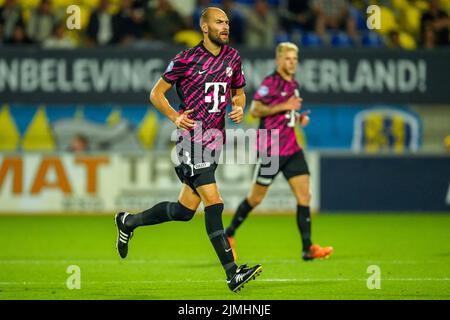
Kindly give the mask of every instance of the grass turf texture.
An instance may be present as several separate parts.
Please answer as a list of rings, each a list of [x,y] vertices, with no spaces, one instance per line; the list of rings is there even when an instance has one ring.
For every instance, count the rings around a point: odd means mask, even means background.
[[[116,233],[113,216],[0,216],[0,299],[259,299],[450,299],[450,215],[440,214],[321,214],[313,218],[313,240],[322,245],[333,245],[336,251],[329,260],[303,262],[300,258],[300,240],[294,216],[251,216],[237,232],[238,263],[263,263],[263,273],[255,281],[251,281],[239,294],[233,293],[227,287],[224,274],[205,232],[204,218],[201,214],[188,223],[174,222],[137,229],[131,242],[127,260],[120,259],[115,249]],[[70,264],[81,267],[81,290],[68,290],[65,281],[71,275],[65,272]],[[367,285],[368,265],[378,265],[381,270],[381,289],[368,290]],[[225,225],[232,218],[224,215]]]

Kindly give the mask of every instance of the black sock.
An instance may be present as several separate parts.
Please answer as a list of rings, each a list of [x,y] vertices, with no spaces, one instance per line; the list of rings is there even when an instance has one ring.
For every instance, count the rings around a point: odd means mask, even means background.
[[[311,239],[311,229],[310,212],[310,208],[309,206],[305,206],[297,205],[297,224],[301,235],[303,247],[303,252],[307,252],[312,244]]]
[[[125,226],[131,231],[140,226],[149,225],[159,224],[165,222],[174,220],[177,221],[189,221],[195,215],[195,210],[191,210],[185,207],[179,202],[171,202],[165,201],[157,204],[151,208],[144,211],[140,213],[132,215],[128,215],[125,221]]]
[[[227,227],[226,232],[225,230],[226,235],[231,237],[235,235],[236,230],[243,222],[247,217],[249,213],[253,208],[249,204],[247,199],[244,199],[239,206],[232,220],[231,224]]]
[[[223,204],[219,203],[205,207],[205,222],[207,233],[219,259],[227,275],[228,280],[235,274],[237,267],[235,263],[232,251],[227,238],[224,233],[222,220]]]

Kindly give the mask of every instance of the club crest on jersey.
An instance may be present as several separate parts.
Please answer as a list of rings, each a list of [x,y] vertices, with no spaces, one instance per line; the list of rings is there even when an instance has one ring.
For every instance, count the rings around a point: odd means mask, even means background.
[[[220,112],[219,105],[219,103],[224,103],[226,99],[225,95],[227,88],[227,83],[225,82],[206,82],[205,85],[205,103],[209,103],[213,102],[213,108],[207,112],[211,113]],[[213,87],[213,95],[208,95],[209,87]],[[223,95],[219,97],[219,93],[221,87],[223,90],[224,95]]]
[[[267,95],[269,92],[269,88],[266,86],[262,86],[257,90],[259,91],[257,91],[259,95],[263,97]]]
[[[226,70],[226,75],[229,77],[231,77],[233,73],[232,68],[231,67],[227,67]]]

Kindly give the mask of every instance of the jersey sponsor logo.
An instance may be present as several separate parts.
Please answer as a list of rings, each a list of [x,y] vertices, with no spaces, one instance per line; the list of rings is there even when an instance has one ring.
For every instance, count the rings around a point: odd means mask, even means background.
[[[258,89],[257,93],[261,96],[263,97],[266,96],[269,92],[269,88],[266,86],[262,86]]]
[[[220,112],[219,107],[218,109],[219,103],[224,103],[226,99],[224,95],[219,96],[219,92],[221,88],[223,89],[223,93],[225,94],[227,89],[227,83],[225,82],[206,82],[205,85],[205,93],[208,94],[209,88],[213,86],[213,96],[209,95],[205,95],[205,103],[209,103],[213,102],[213,108],[207,112],[211,113]]]
[[[208,72],[207,68],[206,70],[201,70],[200,72],[200,69],[198,73],[200,74],[200,75],[206,72],[207,70]]]
[[[205,162],[203,163],[199,163],[194,165],[194,169],[199,170],[197,169],[207,168],[211,166],[211,163],[209,162]]]

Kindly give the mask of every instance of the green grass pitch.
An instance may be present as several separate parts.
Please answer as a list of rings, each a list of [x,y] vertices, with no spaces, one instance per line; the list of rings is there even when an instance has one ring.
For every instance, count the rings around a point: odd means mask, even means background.
[[[200,214],[188,223],[172,222],[138,229],[130,243],[129,256],[124,260],[120,259],[115,249],[116,233],[113,216],[0,216],[0,299],[237,299],[281,299],[285,300],[310,299],[450,299],[450,214],[404,214],[321,214],[313,217],[313,241],[323,245],[332,245],[335,249],[333,256],[327,260],[304,262],[300,259],[300,239],[293,215],[251,215],[235,236],[239,263],[262,263],[263,271],[260,277],[250,283],[238,294],[232,293],[227,287],[224,274],[205,232],[204,217]],[[81,271],[81,289],[69,290],[66,285],[69,265],[78,265]],[[369,265],[379,265],[381,273],[381,288],[369,290],[367,285]],[[228,223],[232,216],[224,215],[224,223]]]

